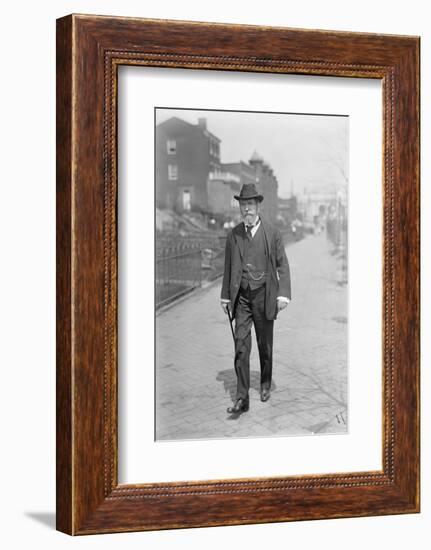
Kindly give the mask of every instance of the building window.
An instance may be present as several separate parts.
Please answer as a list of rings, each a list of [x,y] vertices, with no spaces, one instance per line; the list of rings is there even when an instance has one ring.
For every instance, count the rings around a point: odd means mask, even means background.
[[[177,154],[176,153],[176,140],[167,140],[167,153],[171,155]]]
[[[189,190],[185,190],[184,189],[182,198],[183,200],[183,210],[186,211],[190,211],[191,209],[191,194]]]
[[[169,180],[177,180],[178,178],[178,166],[169,164],[168,167],[168,176]]]

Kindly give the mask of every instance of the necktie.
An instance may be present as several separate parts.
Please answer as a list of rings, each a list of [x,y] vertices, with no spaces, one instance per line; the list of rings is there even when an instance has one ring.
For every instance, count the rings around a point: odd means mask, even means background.
[[[252,237],[252,231],[253,225],[247,225],[246,228],[246,232],[247,236],[251,241]]]

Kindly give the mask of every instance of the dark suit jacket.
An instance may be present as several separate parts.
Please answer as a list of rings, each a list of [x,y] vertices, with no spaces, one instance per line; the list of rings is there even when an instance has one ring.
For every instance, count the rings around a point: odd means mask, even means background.
[[[279,230],[264,219],[260,218],[264,237],[267,255],[269,259],[268,271],[266,275],[265,296],[265,313],[268,320],[277,319],[277,296],[284,296],[291,299],[291,288],[289,264],[286,256],[282,237]],[[224,274],[221,294],[221,298],[231,301],[233,316],[235,316],[236,299],[239,291],[242,274],[242,259],[244,252],[244,243],[246,238],[244,223],[240,222],[228,235],[226,240]]]

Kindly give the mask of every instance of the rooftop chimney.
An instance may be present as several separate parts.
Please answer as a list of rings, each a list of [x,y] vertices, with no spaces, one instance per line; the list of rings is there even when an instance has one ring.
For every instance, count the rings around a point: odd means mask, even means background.
[[[207,119],[205,118],[198,118],[198,126],[204,130],[208,129],[207,128]]]

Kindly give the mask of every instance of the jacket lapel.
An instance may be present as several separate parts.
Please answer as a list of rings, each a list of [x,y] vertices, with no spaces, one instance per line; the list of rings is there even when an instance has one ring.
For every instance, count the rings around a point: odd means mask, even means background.
[[[238,247],[241,259],[242,260],[243,260],[244,250],[244,244],[245,234],[244,225],[242,222],[241,224],[234,233],[235,237],[235,240]]]
[[[261,227],[263,231],[264,237],[265,247],[268,260],[269,258],[270,260],[270,250],[269,243],[271,238],[270,231],[265,221],[261,218]]]

